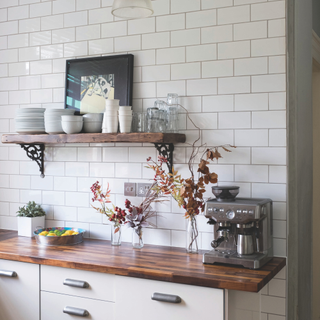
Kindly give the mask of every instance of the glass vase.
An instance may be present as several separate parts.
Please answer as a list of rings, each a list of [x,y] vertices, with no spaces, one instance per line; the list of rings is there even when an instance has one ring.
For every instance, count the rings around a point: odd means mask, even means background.
[[[120,246],[121,244],[121,225],[119,225],[113,224],[111,227],[111,245],[116,246]]]
[[[139,249],[143,247],[144,246],[142,236],[142,228],[133,228],[132,231],[132,244],[133,248]]]
[[[188,220],[187,230],[186,241],[186,251],[189,253],[198,253],[198,233],[196,217],[194,216]]]

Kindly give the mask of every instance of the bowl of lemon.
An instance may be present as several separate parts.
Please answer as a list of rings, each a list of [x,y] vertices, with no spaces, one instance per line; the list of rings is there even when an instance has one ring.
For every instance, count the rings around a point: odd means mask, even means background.
[[[86,230],[76,228],[55,227],[57,228],[53,228],[37,229],[34,233],[35,237],[38,244],[53,246],[64,245],[75,245],[81,243],[83,240],[83,236]]]

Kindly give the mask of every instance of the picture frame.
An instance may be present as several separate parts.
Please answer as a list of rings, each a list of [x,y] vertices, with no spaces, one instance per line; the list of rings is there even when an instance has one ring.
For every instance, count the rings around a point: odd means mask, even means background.
[[[92,57],[66,60],[65,106],[66,109],[75,109],[75,114],[96,113],[100,113],[104,112],[106,99],[119,99],[120,106],[132,106],[133,69],[134,56],[131,54],[118,55],[97,57]]]

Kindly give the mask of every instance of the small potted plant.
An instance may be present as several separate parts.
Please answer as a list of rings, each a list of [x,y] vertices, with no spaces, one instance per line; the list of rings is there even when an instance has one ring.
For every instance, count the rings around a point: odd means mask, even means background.
[[[44,228],[45,224],[45,212],[41,207],[41,206],[37,204],[33,201],[29,201],[28,204],[22,207],[19,207],[19,210],[17,211],[18,223],[18,236],[34,237],[34,236],[33,232],[39,227]]]

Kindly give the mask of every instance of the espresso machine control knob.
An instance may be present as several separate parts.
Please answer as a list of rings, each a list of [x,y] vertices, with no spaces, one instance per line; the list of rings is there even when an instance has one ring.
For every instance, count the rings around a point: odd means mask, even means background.
[[[228,210],[226,213],[226,217],[231,220],[234,219],[235,215],[235,212],[232,210]]]

